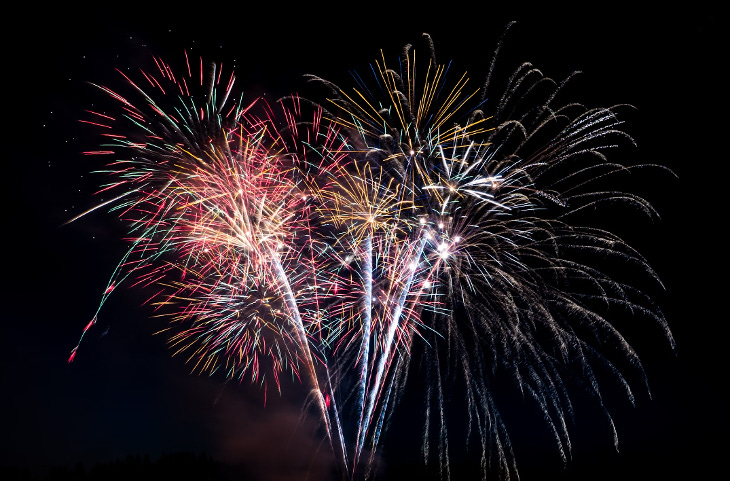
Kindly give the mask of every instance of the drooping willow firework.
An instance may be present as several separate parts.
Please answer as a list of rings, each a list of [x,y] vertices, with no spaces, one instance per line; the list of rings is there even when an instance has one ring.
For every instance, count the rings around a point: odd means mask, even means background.
[[[310,80],[327,88],[328,101],[314,102],[288,96],[273,107],[262,101],[231,100],[233,76],[222,90],[220,67],[194,79],[188,62],[187,76],[177,77],[169,66],[157,58],[157,73],[143,73],[142,85],[125,76],[128,86],[143,103],[137,106],[112,89],[101,87],[123,107],[120,118],[90,112],[102,127],[112,127],[109,149],[99,153],[127,156],[108,165],[113,181],[103,189],[120,191],[109,203],[129,222],[132,242],[103,296],[102,303],[122,280],[152,289],[151,305],[171,322],[164,330],[175,353],[184,353],[197,371],[265,381],[289,369],[307,384],[344,478],[368,477],[388,419],[406,383],[412,358],[417,355],[428,371],[423,452],[426,463],[436,457],[444,475],[449,476],[449,442],[445,406],[446,380],[458,377],[464,388],[469,432],[476,432],[484,473],[492,466],[507,478],[516,471],[506,427],[500,416],[492,383],[503,376],[540,408],[564,459],[570,451],[568,427],[572,409],[564,377],[569,372],[580,372],[590,393],[601,400],[595,366],[609,369],[633,397],[621,370],[597,346],[609,343],[644,376],[636,353],[601,312],[618,308],[654,319],[672,339],[661,312],[644,293],[604,272],[605,259],[638,266],[651,278],[657,279],[646,260],[613,233],[573,222],[587,209],[619,201],[654,216],[652,205],[639,196],[606,187],[611,178],[632,168],[608,161],[603,152],[620,142],[630,142],[614,109],[587,109],[575,104],[553,106],[562,87],[526,63],[515,70],[502,94],[491,98],[492,67],[484,84],[471,90],[465,74],[452,83],[426,35],[427,53],[422,62],[407,45],[395,70],[387,67],[384,54],[373,66],[373,79],[346,90],[313,75]],[[193,83],[206,89],[200,98],[190,94]]]

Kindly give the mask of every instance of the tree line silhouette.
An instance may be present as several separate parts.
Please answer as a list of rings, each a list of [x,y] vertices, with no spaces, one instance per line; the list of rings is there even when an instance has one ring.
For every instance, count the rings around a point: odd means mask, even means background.
[[[182,453],[162,454],[158,459],[151,459],[149,455],[129,455],[111,462],[100,462],[88,469],[80,462],[73,466],[67,465],[53,467],[42,474],[34,473],[29,467],[0,467],[0,479],[8,481],[126,481],[158,481],[162,479],[174,479],[178,481],[192,480],[199,481],[226,481],[230,479],[250,479],[242,467],[223,464],[204,454]]]

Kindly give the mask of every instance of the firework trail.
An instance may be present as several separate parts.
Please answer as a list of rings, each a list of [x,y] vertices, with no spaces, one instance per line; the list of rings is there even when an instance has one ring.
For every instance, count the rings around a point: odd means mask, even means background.
[[[113,180],[101,190],[113,193],[112,209],[129,223],[131,246],[112,276],[98,309],[120,283],[147,286],[155,313],[170,320],[164,331],[175,354],[185,355],[195,371],[266,383],[289,370],[307,384],[343,478],[369,477],[388,420],[406,384],[412,358],[418,357],[428,371],[423,440],[424,462],[437,461],[445,478],[450,474],[449,416],[446,407],[447,380],[457,379],[464,390],[469,433],[474,433],[480,446],[483,472],[496,469],[505,479],[517,473],[506,425],[501,418],[493,385],[504,378],[540,409],[564,460],[570,456],[569,426],[573,410],[564,376],[578,372],[585,378],[588,391],[602,404],[596,368],[612,371],[633,401],[632,389],[615,361],[624,360],[644,378],[637,354],[603,314],[610,308],[652,318],[673,342],[662,314],[645,294],[613,277],[604,259],[637,266],[651,278],[657,278],[645,260],[613,233],[580,224],[584,211],[606,203],[622,202],[655,216],[648,201],[610,186],[612,179],[633,169],[607,160],[604,152],[622,142],[630,142],[614,109],[587,109],[575,104],[554,106],[562,86],[526,63],[517,69],[500,95],[491,94],[494,59],[485,82],[473,89],[466,74],[448,77],[448,67],[437,63],[430,38],[425,35],[427,55],[420,57],[407,45],[395,69],[387,68],[384,54],[372,67],[373,79],[355,76],[356,86],[348,90],[311,75],[310,80],[327,88],[329,100],[319,103],[288,96],[273,107],[261,100],[232,99],[234,75],[223,81],[222,67],[191,69],[180,78],[158,58],[154,74],[142,72],[140,83],[124,76],[134,100],[100,85],[122,107],[119,118],[90,112],[91,122],[108,132],[109,144],[95,154],[123,155],[104,170]],[[620,356],[602,355],[600,345],[610,345]],[[95,324],[99,309],[81,336]]]

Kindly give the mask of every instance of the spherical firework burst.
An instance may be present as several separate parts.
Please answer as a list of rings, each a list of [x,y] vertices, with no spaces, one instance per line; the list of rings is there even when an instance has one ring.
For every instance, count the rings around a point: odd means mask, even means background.
[[[175,353],[185,353],[198,371],[210,373],[223,368],[229,377],[240,377],[249,372],[256,381],[261,373],[271,372],[278,381],[278,374],[284,367],[297,371],[300,362],[311,363],[310,354],[301,355],[307,337],[300,311],[292,307],[315,286],[318,258],[307,255],[315,251],[309,238],[313,220],[308,199],[318,187],[313,181],[313,172],[324,175],[341,167],[337,131],[321,125],[315,111],[308,127],[295,123],[297,103],[293,102],[286,109],[289,126],[280,127],[271,120],[272,109],[264,105],[260,115],[252,115],[256,102],[243,106],[240,101],[228,103],[234,80],[232,74],[221,100],[218,91],[221,74],[214,65],[208,79],[201,72],[199,80],[190,75],[177,78],[167,64],[156,58],[158,74],[143,73],[146,88],[125,77],[132,94],[144,102],[139,106],[107,87],[98,87],[120,102],[123,111],[119,118],[105,116],[105,126],[121,133],[111,135],[103,155],[126,156],[109,164],[107,171],[116,179],[104,189],[122,191],[112,200],[121,217],[129,222],[132,246],[109,283],[112,287],[129,278],[145,286],[156,286],[150,303],[171,321],[169,341]],[[290,129],[298,129],[322,150],[314,160],[306,156],[316,147],[303,148],[297,136],[294,143],[283,136]],[[199,99],[188,89],[206,89]]]

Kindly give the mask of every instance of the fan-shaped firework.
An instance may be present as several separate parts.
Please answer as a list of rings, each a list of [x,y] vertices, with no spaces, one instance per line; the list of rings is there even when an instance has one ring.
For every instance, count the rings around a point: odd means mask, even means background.
[[[573,222],[579,212],[601,203],[621,201],[653,216],[649,202],[632,194],[604,188],[613,176],[631,169],[608,161],[603,152],[628,138],[614,109],[586,109],[574,104],[554,106],[563,84],[554,82],[526,63],[515,71],[502,94],[492,98],[490,83],[494,61],[485,84],[471,90],[466,74],[451,82],[445,66],[437,64],[429,37],[423,62],[406,46],[396,70],[387,68],[384,55],[373,67],[374,78],[348,91],[312,75],[331,92],[329,100],[320,104],[287,97],[275,109],[263,102],[230,102],[233,76],[219,97],[220,69],[195,81],[207,89],[200,99],[188,92],[193,75],[178,78],[159,59],[157,74],[144,74],[145,88],[127,79],[133,93],[144,102],[139,107],[111,89],[100,87],[121,103],[122,119],[93,114],[114,130],[110,153],[124,150],[128,156],[109,165],[108,172],[116,179],[107,188],[121,190],[112,203],[130,223],[133,242],[102,300],[125,278],[155,288],[151,301],[170,322],[169,342],[201,372],[223,370],[228,377],[277,378],[282,369],[304,374],[344,477],[367,476],[389,415],[406,382],[411,357],[417,352],[429,370],[424,436],[424,459],[432,461],[431,439],[444,476],[450,473],[444,390],[447,378],[459,377],[464,386],[469,427],[479,437],[484,471],[491,465],[507,477],[515,471],[507,429],[500,417],[492,385],[498,377],[506,377],[540,408],[564,458],[571,449],[567,420],[573,412],[564,379],[566,372],[581,372],[591,393],[601,400],[594,365],[607,366],[633,397],[613,357],[601,355],[597,344],[610,344],[641,372],[637,355],[601,311],[617,307],[654,318],[672,340],[663,317],[646,295],[603,272],[597,257],[637,265],[651,277],[656,277],[642,257],[612,233]]]
[[[490,99],[490,78],[478,89],[468,90],[466,74],[449,84],[427,37],[430,50],[419,72],[415,53],[408,45],[400,57],[398,71],[387,68],[384,58],[373,67],[374,80],[348,91],[316,77],[311,77],[330,88],[329,115],[348,130],[363,163],[378,171],[379,186],[397,184],[407,208],[394,211],[393,226],[360,243],[369,258],[374,239],[397,238],[410,248],[373,254],[398,267],[395,278],[384,272],[376,274],[373,287],[382,281],[397,288],[386,296],[393,304],[383,308],[381,332],[369,333],[380,342],[374,355],[381,359],[364,372],[362,389],[372,397],[364,403],[355,454],[356,458],[370,429],[374,449],[382,422],[371,421],[377,406],[385,416],[391,396],[376,404],[390,374],[396,380],[405,376],[413,339],[421,336],[427,344],[425,365],[432,370],[429,412],[438,413],[435,428],[427,417],[424,433],[424,456],[430,458],[430,443],[435,430],[442,470],[448,475],[447,436],[444,409],[443,379],[458,373],[465,383],[468,415],[482,442],[483,465],[496,462],[504,474],[512,471],[509,439],[496,407],[490,382],[498,374],[504,375],[539,406],[564,457],[571,448],[566,420],[573,410],[562,379],[569,364],[587,377],[590,391],[601,400],[592,364],[607,365],[622,382],[630,399],[631,391],[617,368],[594,347],[599,343],[611,343],[640,370],[639,359],[625,340],[599,312],[594,301],[647,315],[662,325],[671,341],[664,318],[645,295],[591,266],[596,256],[639,265],[649,276],[656,277],[641,256],[610,232],[569,222],[578,212],[603,202],[623,202],[653,216],[653,208],[643,198],[618,190],[603,190],[612,175],[627,172],[631,168],[608,162],[603,152],[621,142],[632,141],[622,130],[615,109],[585,109],[578,104],[554,107],[555,98],[562,87],[526,62],[513,74],[503,94]],[[398,241],[378,242],[391,248]]]

